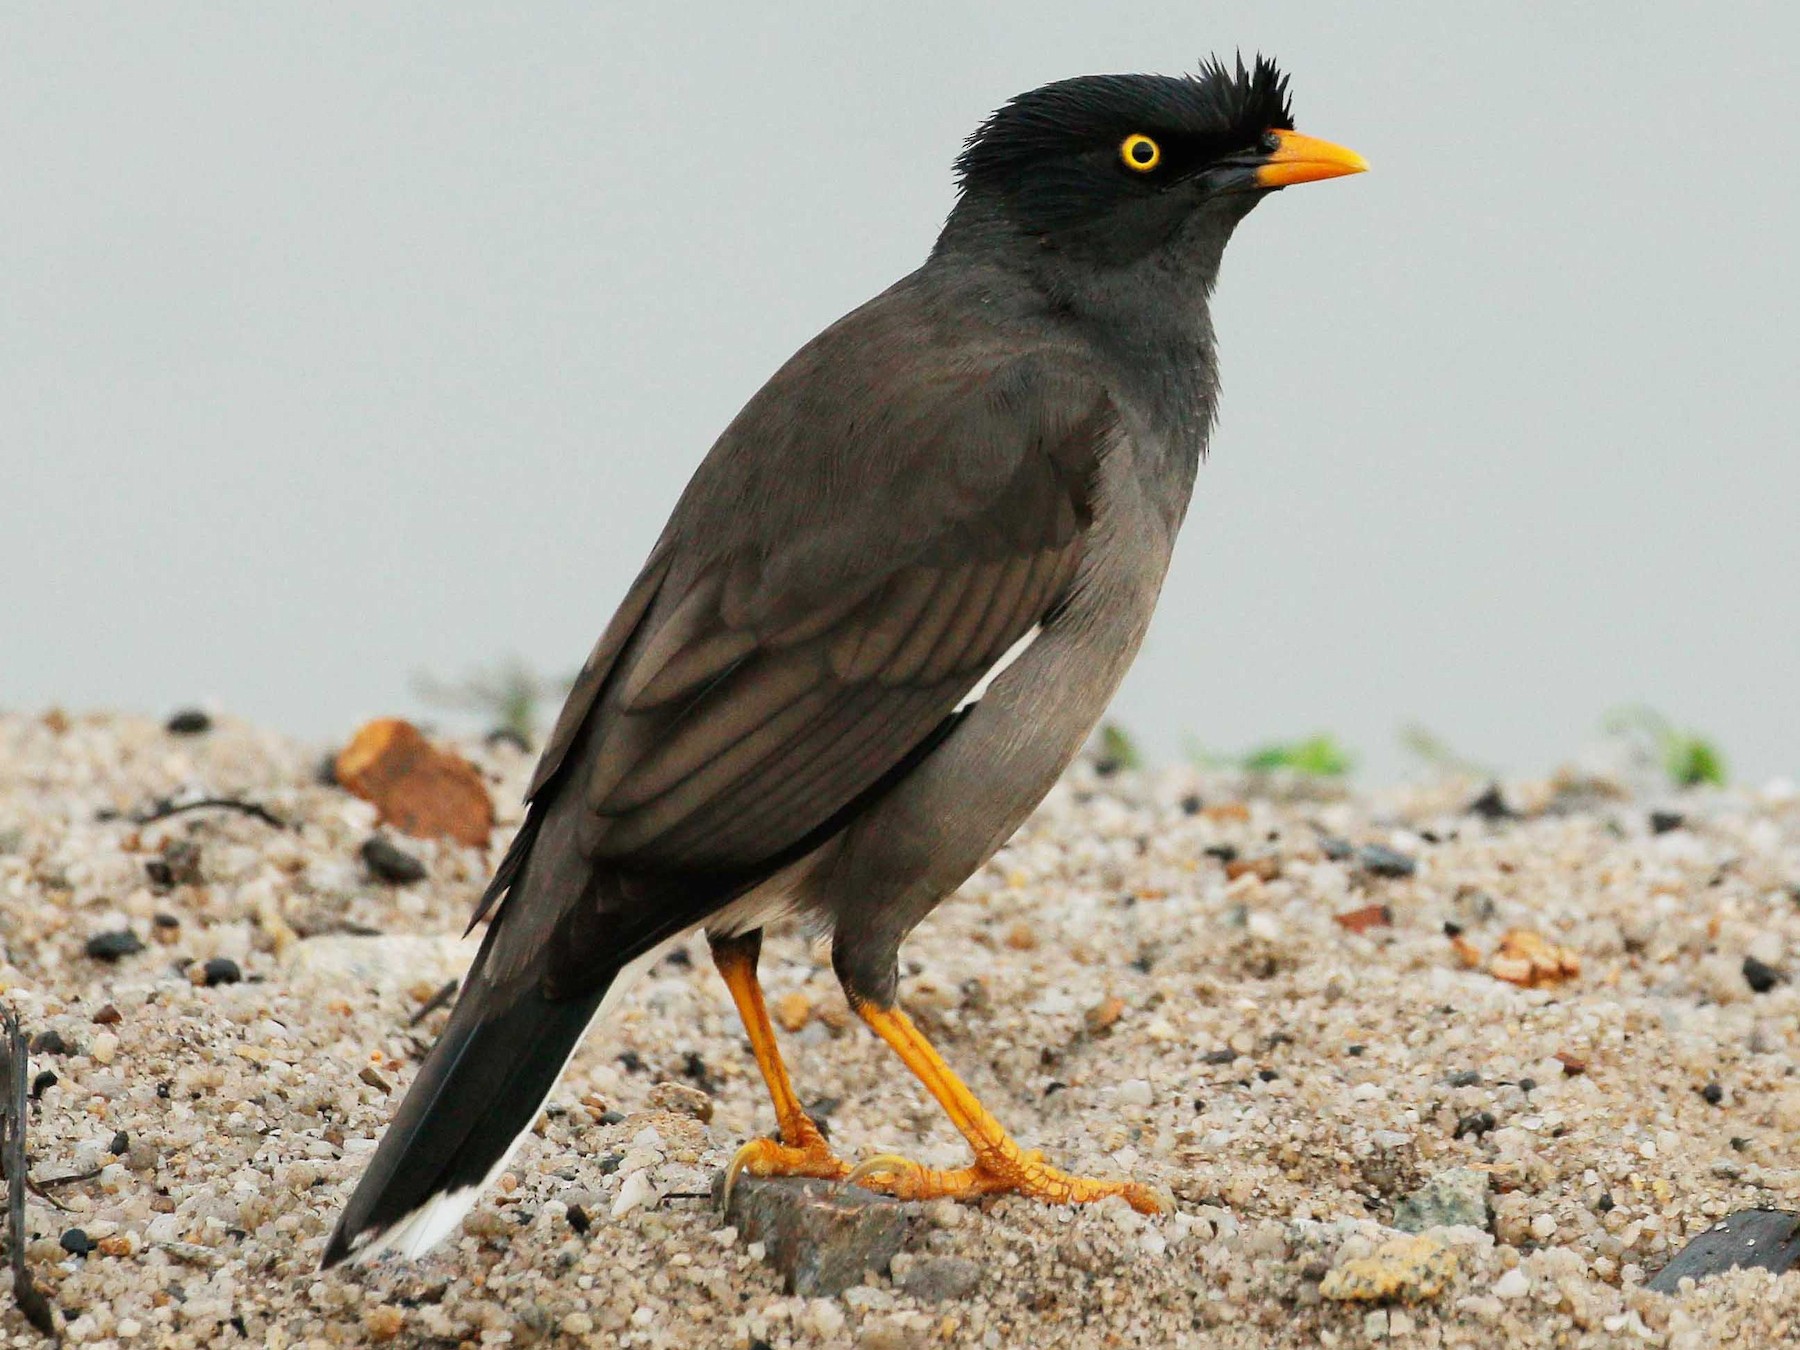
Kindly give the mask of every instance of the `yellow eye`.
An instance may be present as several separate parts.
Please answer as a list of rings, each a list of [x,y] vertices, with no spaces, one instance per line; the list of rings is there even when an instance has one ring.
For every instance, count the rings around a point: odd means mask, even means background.
[[[1162,152],[1158,143],[1148,135],[1134,134],[1125,138],[1120,147],[1121,160],[1127,168],[1140,173],[1145,173],[1155,169],[1161,161]]]

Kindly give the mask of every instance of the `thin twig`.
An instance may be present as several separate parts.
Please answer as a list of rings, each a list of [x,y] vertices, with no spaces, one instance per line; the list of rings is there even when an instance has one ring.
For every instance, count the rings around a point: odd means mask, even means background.
[[[460,982],[458,978],[452,978],[441,987],[415,1012],[408,1022],[408,1027],[415,1027],[433,1012],[446,1005],[457,992]]]
[[[31,1193],[60,1212],[69,1212],[69,1206],[65,1205],[50,1193],[49,1187],[88,1181],[99,1178],[102,1169],[96,1168],[88,1172],[61,1176],[40,1181],[27,1177],[26,1184]]]
[[[157,801],[149,810],[132,817],[133,824],[144,825],[194,810],[215,808],[233,810],[260,820],[278,829],[288,828],[284,821],[259,803],[234,798],[209,797],[175,804],[166,800]]]
[[[15,1300],[31,1326],[60,1343],[51,1306],[34,1284],[25,1258],[28,1161],[26,1149],[28,1058],[26,1040],[16,1014],[9,1008],[0,1011],[0,1030],[5,1033],[4,1065],[0,1072],[0,1088],[5,1089],[0,1106],[0,1156],[4,1161],[8,1187],[9,1242]]]

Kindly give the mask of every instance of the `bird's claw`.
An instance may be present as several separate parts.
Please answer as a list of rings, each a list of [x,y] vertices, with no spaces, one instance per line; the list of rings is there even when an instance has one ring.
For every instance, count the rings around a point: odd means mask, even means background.
[[[903,1175],[922,1180],[932,1174],[918,1162],[897,1154],[885,1153],[872,1156],[853,1167],[841,1180],[844,1185],[857,1185],[872,1176],[890,1175],[897,1178]]]
[[[738,1176],[746,1171],[755,1176],[799,1176],[835,1180],[841,1179],[851,1170],[848,1164],[831,1153],[821,1137],[815,1134],[805,1144],[795,1147],[767,1137],[753,1138],[739,1148],[725,1169],[721,1198],[722,1208],[728,1211]]]

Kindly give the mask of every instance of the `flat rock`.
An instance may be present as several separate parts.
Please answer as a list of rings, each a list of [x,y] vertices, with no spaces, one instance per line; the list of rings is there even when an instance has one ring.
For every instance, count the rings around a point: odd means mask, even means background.
[[[1438,1174],[1396,1202],[1392,1227],[1408,1233],[1421,1233],[1434,1227],[1465,1226],[1481,1229],[1488,1229],[1490,1180],[1487,1173],[1470,1168],[1453,1168]]]
[[[337,757],[334,767],[336,781],[345,789],[375,805],[383,821],[401,832],[421,838],[447,837],[469,846],[486,846],[495,820],[492,800],[478,771],[461,755],[432,745],[416,727],[401,719],[385,718],[366,723]]]
[[[1765,1269],[1782,1274],[1800,1265],[1800,1213],[1792,1211],[1756,1209],[1736,1212],[1691,1240],[1647,1285],[1651,1291],[1674,1295],[1682,1278],[1691,1278],[1698,1282],[1713,1274],[1737,1268]]]
[[[924,1302],[938,1303],[964,1300],[974,1293],[981,1283],[982,1266],[974,1260],[964,1257],[945,1255],[919,1259],[907,1272],[901,1283],[903,1289],[910,1295]]]
[[[863,1281],[867,1271],[885,1271],[911,1229],[910,1207],[859,1187],[808,1178],[763,1178],[739,1175],[724,1219],[737,1228],[741,1241],[763,1243],[767,1262],[785,1277],[788,1292],[805,1297],[831,1297]],[[714,1184],[715,1204],[721,1198],[723,1173]]]
[[[1456,1252],[1432,1238],[1419,1236],[1390,1239],[1369,1256],[1346,1260],[1331,1268],[1320,1283],[1320,1293],[1326,1299],[1361,1302],[1415,1301],[1434,1298],[1444,1290],[1457,1271]]]

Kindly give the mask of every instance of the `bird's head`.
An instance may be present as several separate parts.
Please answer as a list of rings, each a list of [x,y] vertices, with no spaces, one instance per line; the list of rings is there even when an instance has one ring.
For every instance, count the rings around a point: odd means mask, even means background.
[[[1260,56],[1251,67],[1208,61],[1195,76],[1101,75],[1065,79],[1016,97],[990,116],[968,140],[956,166],[962,194],[945,236],[953,239],[960,221],[989,242],[1005,234],[1095,262],[1123,264],[1188,244],[1214,260],[1238,220],[1263,196],[1288,185],[1360,172],[1368,166],[1356,153],[1294,132],[1286,77]]]

